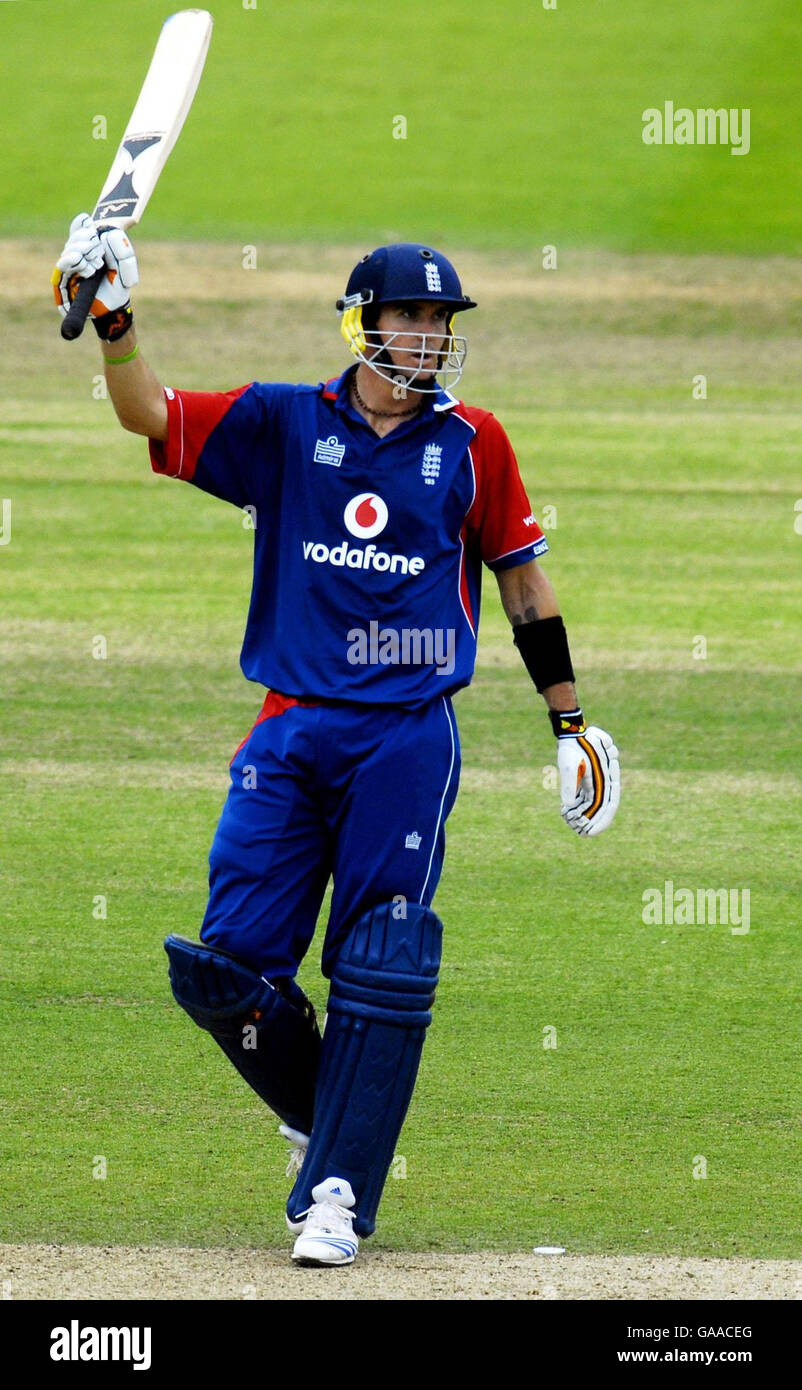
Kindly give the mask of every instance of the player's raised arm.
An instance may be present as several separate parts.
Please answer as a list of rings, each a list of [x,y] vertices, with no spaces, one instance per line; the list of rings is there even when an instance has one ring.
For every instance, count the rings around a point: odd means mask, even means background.
[[[120,423],[125,429],[158,441],[166,441],[168,429],[167,407],[162,386],[152,369],[140,354],[136,338],[136,332],[133,325],[119,341],[102,345],[106,378],[110,395]]]
[[[82,282],[105,265],[106,272],[97,289],[89,314],[101,343],[109,393],[120,423],[127,430],[161,441],[166,440],[168,416],[163,387],[140,353],[136,339],[129,290],[138,283],[138,268],[134,249],[126,233],[118,228],[102,228],[86,214],[80,214],[72,221],[69,237],[55,268],[52,279],[56,303],[62,315],[66,314]]]

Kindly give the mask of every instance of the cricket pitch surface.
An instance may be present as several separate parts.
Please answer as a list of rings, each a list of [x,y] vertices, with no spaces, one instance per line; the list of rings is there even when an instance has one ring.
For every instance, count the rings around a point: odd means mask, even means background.
[[[67,1299],[226,1300],[615,1300],[725,1299],[790,1300],[802,1297],[802,1261],[738,1258],[724,1259],[638,1255],[596,1256],[490,1252],[465,1253],[393,1253],[364,1249],[353,1266],[331,1269],[297,1268],[290,1261],[290,1250],[234,1250],[178,1247],[71,1246],[42,1244],[0,1245],[0,1270],[4,1299],[41,1300]]]

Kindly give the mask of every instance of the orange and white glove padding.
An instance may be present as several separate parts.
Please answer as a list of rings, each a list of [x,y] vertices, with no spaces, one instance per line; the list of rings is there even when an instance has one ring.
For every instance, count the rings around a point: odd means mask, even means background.
[[[134,320],[128,292],[139,280],[136,256],[127,234],[120,229],[96,223],[84,212],[72,220],[69,236],[52,275],[52,282],[56,304],[61,314],[65,315],[78,290],[81,280],[91,275],[105,264],[106,273],[99,285],[89,313],[100,339],[114,341],[126,332]]]
[[[586,727],[581,710],[571,711],[550,711],[550,717],[558,742],[558,770],[560,779],[561,813],[567,824],[580,835],[593,836],[607,828],[614,818],[620,801],[620,767],[618,750],[609,734],[597,726]]]

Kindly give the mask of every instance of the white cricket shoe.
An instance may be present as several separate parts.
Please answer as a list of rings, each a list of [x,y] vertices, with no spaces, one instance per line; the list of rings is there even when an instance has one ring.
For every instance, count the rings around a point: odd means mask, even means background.
[[[314,1187],[312,1193],[313,1203],[305,1214],[303,1229],[295,1241],[292,1258],[301,1263],[327,1266],[349,1264],[354,1261],[360,1241],[353,1231],[355,1197],[349,1181],[335,1177],[329,1177]]]

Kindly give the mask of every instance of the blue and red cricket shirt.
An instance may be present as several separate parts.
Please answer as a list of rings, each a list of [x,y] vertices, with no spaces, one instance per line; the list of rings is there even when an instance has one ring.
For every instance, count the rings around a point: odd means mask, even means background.
[[[502,426],[490,412],[467,406],[445,390],[430,396],[420,412],[380,439],[349,402],[348,381],[352,366],[339,377],[317,386],[256,382],[222,394],[167,390],[168,440],[149,442],[153,471],[184,480],[251,513],[255,536],[253,586],[240,664],[246,678],[291,696],[416,708],[468,685],[474,672],[483,563],[496,572],[526,563],[549,549],[524,489],[513,449]]]

